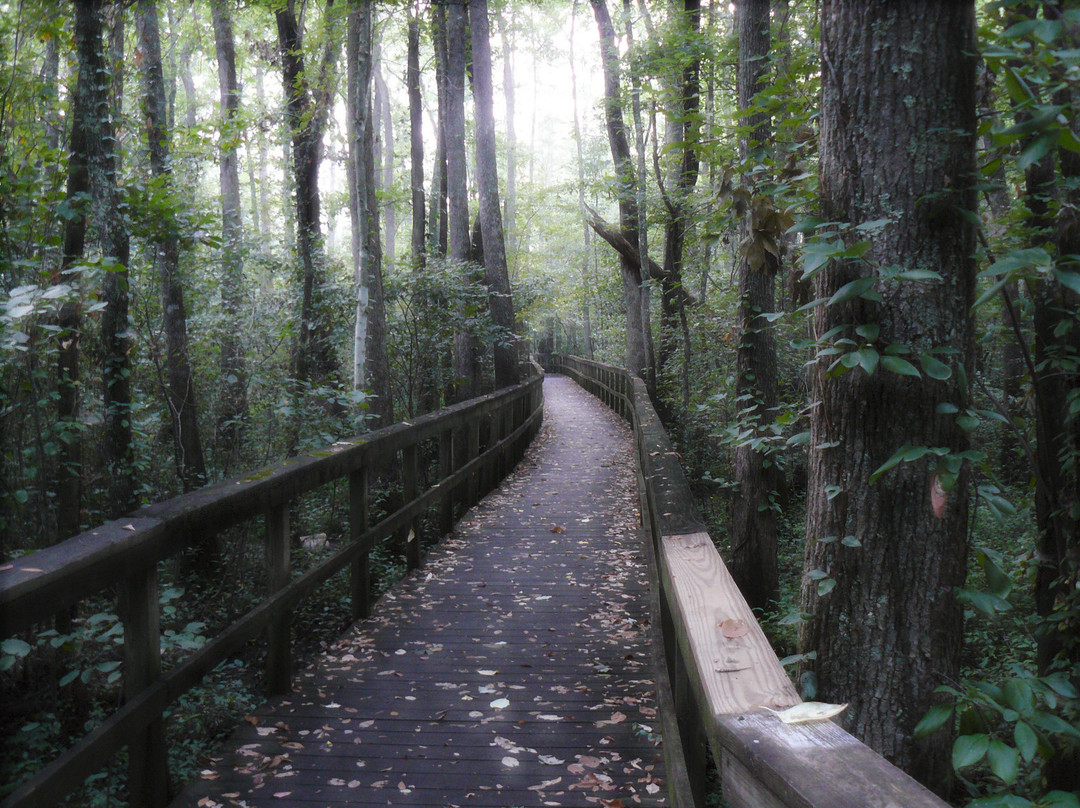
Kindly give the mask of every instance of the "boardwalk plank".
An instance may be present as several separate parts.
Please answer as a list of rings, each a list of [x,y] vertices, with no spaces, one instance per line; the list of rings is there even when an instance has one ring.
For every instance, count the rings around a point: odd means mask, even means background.
[[[271,701],[255,713],[176,800],[175,806],[266,805],[537,806],[560,805],[664,805],[664,787],[649,636],[646,556],[636,524],[631,435],[622,422],[568,380],[550,377],[544,384],[547,403],[544,431],[512,476],[468,514],[407,580],[387,594],[367,619],[356,624],[313,668],[299,673],[293,692]]]

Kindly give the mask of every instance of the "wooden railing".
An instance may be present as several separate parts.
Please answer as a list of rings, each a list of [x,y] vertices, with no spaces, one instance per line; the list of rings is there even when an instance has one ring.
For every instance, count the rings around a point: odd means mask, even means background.
[[[778,709],[798,704],[800,699],[747,604],[724,565],[700,517],[679,460],[652,405],[642,380],[619,368],[574,357],[552,355],[541,358],[546,371],[566,374],[633,424],[643,522],[653,540],[657,562],[663,638],[683,761],[667,760],[669,778],[684,765],[695,805],[704,805],[704,774],[708,744],[720,773],[725,804],[735,808],[946,808],[947,804],[831,721],[786,725],[765,708]]]
[[[86,598],[116,586],[124,634],[124,704],[104,722],[11,794],[1,805],[6,808],[55,805],[126,746],[129,753],[129,802],[142,808],[167,805],[169,782],[163,711],[250,640],[267,634],[267,685],[273,694],[287,692],[291,685],[290,615],[297,604],[333,575],[349,567],[354,617],[366,616],[370,605],[368,556],[378,542],[412,528],[414,539],[407,541],[408,566],[420,565],[419,517],[437,507],[440,531],[450,531],[456,505],[471,505],[509,472],[541,425],[543,404],[540,367],[529,365],[531,376],[519,385],[357,437],[254,473],[141,509],[130,516],[79,535],[53,547],[20,558],[0,571],[0,639],[30,629]],[[229,527],[265,514],[265,547],[268,587],[261,602],[168,672],[161,671],[158,563]],[[290,579],[290,510],[299,496],[345,477],[348,481],[350,540],[300,577]],[[369,524],[368,478],[394,467],[400,469],[403,505],[375,525]],[[439,461],[438,482],[419,491],[418,445],[437,440]]]

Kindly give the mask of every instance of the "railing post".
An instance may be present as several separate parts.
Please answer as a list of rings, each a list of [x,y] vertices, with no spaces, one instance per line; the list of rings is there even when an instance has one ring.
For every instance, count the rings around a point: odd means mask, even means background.
[[[369,527],[368,482],[368,469],[366,465],[350,473],[349,478],[349,508],[350,542],[356,544]],[[370,569],[368,548],[364,548],[352,561],[350,571],[350,586],[352,615],[354,620],[368,617],[370,613]]]
[[[403,490],[403,496],[404,504],[409,505],[418,496],[418,477],[417,446],[415,443],[402,448]],[[421,544],[419,532],[419,518],[414,517],[404,529],[406,544],[406,557],[408,569],[415,569],[420,566],[421,558]]]
[[[267,584],[268,594],[274,594],[288,584],[290,559],[289,548],[289,504],[272,506],[266,515],[266,544]],[[287,693],[291,687],[291,614],[286,613],[275,619],[267,628],[267,688],[271,695]]]
[[[158,680],[161,674],[159,597],[156,564],[139,570],[126,580],[121,589],[118,606],[123,623],[125,668],[123,680],[125,697],[130,700]],[[169,804],[167,752],[163,719],[160,714],[129,741],[129,804],[157,808]]]
[[[467,426],[466,439],[467,445],[466,462],[470,462],[479,456],[479,414],[476,419],[470,420]],[[472,508],[479,500],[480,471],[478,469],[468,476],[467,505]]]
[[[441,482],[444,491],[441,501],[439,522],[440,532],[445,535],[449,533],[453,526],[453,509],[454,503],[453,492],[450,487],[445,483],[445,479],[453,473],[453,429],[446,429],[440,434],[439,451],[439,470]]]

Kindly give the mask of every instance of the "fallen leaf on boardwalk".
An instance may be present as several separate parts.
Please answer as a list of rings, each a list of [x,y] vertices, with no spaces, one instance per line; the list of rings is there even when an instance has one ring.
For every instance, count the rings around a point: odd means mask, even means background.
[[[561,526],[556,525],[550,529],[551,533],[561,534],[565,533],[565,528]]]
[[[215,780],[220,777],[219,773],[212,770],[205,770],[200,773],[201,779],[206,780]]]
[[[542,791],[553,786],[557,785],[562,782],[562,777],[544,781],[539,784],[535,785],[529,787],[529,790],[538,791]]]
[[[650,794],[654,794],[660,791],[660,787],[655,783],[648,783],[646,786],[646,791]]]
[[[260,719],[256,716],[252,715],[246,715],[244,718],[245,721],[253,725],[253,726],[258,725]]]
[[[601,760],[593,756],[581,755],[577,756],[578,762],[583,766],[590,768],[596,768],[601,764]]]
[[[847,707],[847,703],[841,704],[833,704],[817,702],[804,702],[786,709],[778,711],[767,707],[764,708],[774,713],[783,722],[789,724],[805,723],[824,720],[839,714]]]
[[[519,762],[516,758],[510,756],[506,756],[502,758],[502,765],[508,768],[514,768],[520,765]]]
[[[483,676],[495,676],[498,672],[494,670],[483,669],[479,669],[481,670],[477,670],[477,673]]]
[[[537,715],[538,720],[543,721],[554,722],[562,720],[561,716],[544,714]]]
[[[382,788],[386,786],[388,781],[386,780],[379,780],[381,781],[376,781],[371,784],[371,788]]]
[[[347,785],[350,789],[354,789],[360,786],[360,781],[356,780],[350,780]]]
[[[749,633],[750,627],[746,622],[740,619],[729,618],[719,624],[723,636],[729,639],[741,637]]]
[[[601,727],[621,723],[626,720],[627,716],[620,712],[614,712],[609,720],[596,721],[596,726]]]
[[[291,795],[292,791],[287,791],[285,792],[277,792],[272,795],[276,798],[282,799]]]
[[[620,798],[609,800],[600,799],[600,805],[606,808],[626,808]]]
[[[546,765],[562,765],[565,761],[554,756],[548,755],[540,755],[538,759],[542,763]]]
[[[403,780],[398,783],[398,788],[401,793],[406,794],[411,793],[411,788],[409,788]]]
[[[494,709],[503,709],[509,706],[510,703],[508,699],[504,698],[500,698],[492,701],[489,705]]]
[[[585,773],[585,769],[582,765],[578,763],[568,765],[567,770],[572,774],[578,775],[582,775]]]

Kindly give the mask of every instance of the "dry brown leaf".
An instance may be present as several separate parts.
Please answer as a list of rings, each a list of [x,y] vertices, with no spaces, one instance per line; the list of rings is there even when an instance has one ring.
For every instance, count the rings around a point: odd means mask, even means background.
[[[730,618],[723,621],[719,624],[722,633],[725,638],[732,639],[738,638],[746,635],[750,631],[750,627],[745,621],[735,618]]]

